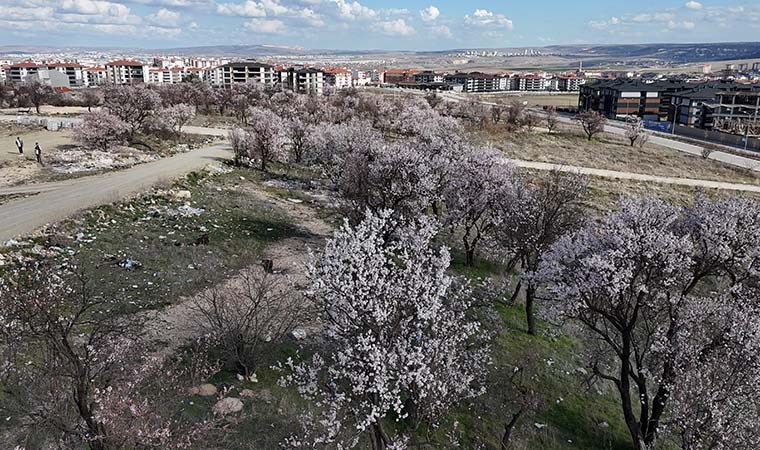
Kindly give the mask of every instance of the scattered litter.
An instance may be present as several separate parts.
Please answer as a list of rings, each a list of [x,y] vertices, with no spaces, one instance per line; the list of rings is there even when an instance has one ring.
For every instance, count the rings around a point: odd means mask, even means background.
[[[188,205],[182,205],[177,208],[177,212],[182,216],[187,217],[195,216],[199,216],[206,210],[199,208],[195,208]]]
[[[287,201],[298,204],[303,203],[303,200],[299,199],[292,198],[288,198]]]

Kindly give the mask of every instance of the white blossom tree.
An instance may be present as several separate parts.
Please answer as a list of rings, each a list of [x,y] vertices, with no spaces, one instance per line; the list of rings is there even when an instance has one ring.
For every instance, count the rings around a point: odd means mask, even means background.
[[[287,139],[285,133],[285,125],[280,117],[270,110],[258,107],[252,107],[248,112],[248,125],[245,130],[248,136],[249,148],[249,158],[253,161],[258,161],[260,170],[266,171],[268,164],[273,161],[285,158]]]
[[[507,262],[506,267],[509,272],[518,264],[524,274],[535,272],[544,253],[548,251],[552,244],[562,236],[578,228],[584,220],[582,205],[587,193],[587,181],[582,175],[557,171],[551,171],[545,176],[531,183],[515,186],[514,202],[504,204],[505,209],[500,213],[501,219],[494,230],[496,253],[505,254]],[[515,287],[511,297],[513,302],[524,287],[526,319],[529,334],[536,335],[534,307],[537,285],[530,277],[522,277]]]
[[[181,103],[163,108],[159,112],[159,116],[160,120],[176,137],[181,138],[182,128],[195,117],[195,108],[187,104]]]
[[[451,169],[456,175],[445,187],[444,198],[446,210],[445,223],[454,230],[460,232],[467,265],[474,265],[476,250],[480,242],[490,234],[501,219],[500,214],[514,201],[516,188],[522,183],[522,178],[515,167],[505,159],[500,152],[489,148],[478,148],[469,151],[454,163]]]
[[[124,122],[128,124],[129,128],[129,138],[133,139],[138,131],[142,128],[158,109],[161,103],[161,98],[157,92],[142,85],[135,86],[127,85],[116,85],[106,87],[103,92],[104,98],[104,108]]]
[[[607,120],[605,116],[596,111],[585,111],[576,115],[575,119],[579,121],[583,130],[586,135],[588,140],[591,141],[595,135],[604,132],[604,127]]]
[[[88,149],[94,149],[103,151],[107,151],[117,145],[125,143],[127,139],[130,126],[114,115],[106,111],[99,111],[85,114],[82,119],[82,123],[74,129],[73,137],[76,142]]]
[[[422,219],[414,225],[400,225],[391,218],[391,212],[384,211],[376,215],[368,214],[363,222],[353,228],[346,223],[327,244],[324,253],[313,258],[308,269],[312,284],[309,293],[320,309],[329,346],[325,352],[302,364],[287,362],[291,372],[280,380],[285,384],[295,384],[304,397],[315,400],[322,410],[323,419],[311,421],[312,425],[321,423],[328,428],[309,437],[316,443],[340,443],[340,448],[350,448],[360,444],[359,434],[365,434],[374,449],[398,448],[403,436],[392,437],[385,422],[391,414],[399,420],[432,421],[462,399],[478,395],[481,391],[479,385],[488,357],[487,347],[478,344],[479,324],[465,315],[469,307],[467,292],[453,287],[454,280],[446,273],[450,260],[447,248],[435,249],[430,242],[438,229],[433,221]],[[304,439],[290,442],[308,446]]]
[[[643,120],[638,119],[634,119],[628,121],[625,126],[625,135],[629,142],[631,147],[637,145],[642,148],[648,139],[648,136],[645,128]]]
[[[753,390],[757,388],[757,287],[760,250],[760,206],[754,201],[737,198],[712,202],[700,196],[693,207],[683,210],[654,199],[623,199],[617,211],[608,214],[597,224],[589,224],[578,232],[560,239],[542,261],[535,279],[545,284],[553,299],[548,304],[550,317],[574,320],[592,337],[597,350],[589,363],[595,375],[612,383],[618,389],[623,416],[636,449],[652,448],[669,411],[682,431],[685,446],[691,448],[740,446],[757,438],[759,401]]]

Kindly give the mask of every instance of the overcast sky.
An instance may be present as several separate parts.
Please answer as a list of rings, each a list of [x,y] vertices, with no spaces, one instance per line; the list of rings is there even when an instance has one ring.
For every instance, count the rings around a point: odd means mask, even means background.
[[[265,44],[337,49],[388,49],[433,50],[467,47],[541,46],[554,44],[760,41],[760,1],[690,1],[626,2],[603,0],[551,0],[529,1],[479,0],[402,1],[398,0],[115,0],[0,0],[0,44],[103,46],[136,46],[150,48],[230,44]]]

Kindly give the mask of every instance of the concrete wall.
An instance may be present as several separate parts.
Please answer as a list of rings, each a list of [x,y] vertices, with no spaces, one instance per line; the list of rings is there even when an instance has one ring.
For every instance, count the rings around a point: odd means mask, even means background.
[[[54,117],[28,116],[19,116],[15,119],[17,123],[23,125],[34,125],[43,127],[51,131],[55,131],[67,128],[72,128],[82,122],[82,119],[78,118]]]

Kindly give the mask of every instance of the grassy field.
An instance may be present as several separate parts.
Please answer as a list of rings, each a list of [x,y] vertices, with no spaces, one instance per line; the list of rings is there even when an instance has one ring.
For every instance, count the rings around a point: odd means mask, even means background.
[[[654,175],[753,184],[760,184],[760,175],[753,171],[710,160],[649,143],[642,148],[629,146],[624,137],[608,134],[603,134],[590,141],[578,130],[565,125],[550,134],[544,130],[538,129],[533,132],[505,133],[481,133],[475,136],[479,143],[490,143],[503,151],[509,158],[603,169]]]

